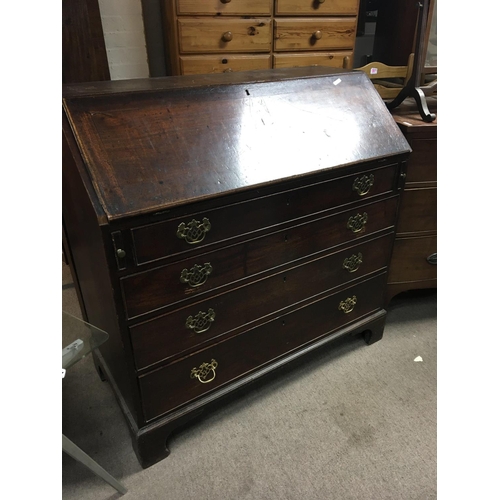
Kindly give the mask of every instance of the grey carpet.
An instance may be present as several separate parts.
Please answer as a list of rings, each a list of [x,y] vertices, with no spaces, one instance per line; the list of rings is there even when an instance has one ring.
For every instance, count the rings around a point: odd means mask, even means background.
[[[70,369],[63,383],[63,432],[129,489],[126,499],[169,500],[234,500],[238,499],[307,500],[386,500],[427,500],[436,498],[436,292],[426,292],[402,294],[392,301],[383,340],[368,347],[361,338],[345,338],[333,348],[326,349],[291,371],[206,416],[203,420],[173,436],[170,442],[171,456],[144,471],[135,457],[126,425],[109,385],[98,378],[91,357],[87,357]],[[63,454],[62,481],[62,499],[95,500],[121,498],[112,488],[67,455]],[[77,299],[68,268],[63,264],[63,309],[80,316]],[[424,362],[413,361],[420,355]]]

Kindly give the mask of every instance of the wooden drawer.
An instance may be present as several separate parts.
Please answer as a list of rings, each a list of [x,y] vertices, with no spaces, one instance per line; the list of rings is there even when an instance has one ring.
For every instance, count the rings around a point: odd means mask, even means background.
[[[191,19],[178,19],[180,53],[244,52],[269,52],[271,48],[271,19],[245,19],[223,18],[217,19],[191,18]],[[227,36],[227,42],[222,38]]]
[[[271,55],[236,55],[227,54],[223,55],[211,55],[189,56],[180,56],[181,73],[184,75],[216,73],[225,73],[230,72],[271,68]]]
[[[437,188],[416,188],[414,189],[405,189],[401,201],[397,233],[429,232],[437,231]]]
[[[146,420],[150,420],[208,393],[298,348],[381,308],[386,277],[384,273],[292,312],[171,364],[139,377],[139,383],[143,400],[143,407]],[[346,313],[339,308],[343,306],[349,309],[349,299],[355,300],[354,310]],[[208,366],[204,363],[212,364],[214,371]],[[197,373],[201,379],[196,378]]]
[[[437,182],[437,139],[413,139],[410,144],[413,150],[408,161],[407,175],[406,182]]]
[[[367,274],[384,269],[388,264],[392,243],[393,235],[389,234],[382,238],[352,247],[286,270],[279,273],[183,308],[165,316],[130,327],[131,336],[137,368],[142,369],[153,364],[196,348],[235,329],[250,325],[257,320],[278,312],[304,300],[342,285]],[[199,312],[199,332],[186,326],[187,318],[195,319]]]
[[[274,68],[300,67],[307,66],[326,66],[336,68],[352,69],[352,51],[339,51],[337,52],[303,53],[285,53],[273,55]]]
[[[177,0],[177,13],[180,15],[265,15],[271,15],[272,9],[272,0],[208,0]]]
[[[437,279],[437,236],[430,237],[398,238],[395,240],[389,273],[388,283],[393,283]],[[432,255],[436,255],[435,263],[433,263]]]
[[[274,49],[277,51],[323,50],[344,49],[351,49],[354,47],[356,30],[356,17],[345,17],[347,18],[287,19],[275,19],[274,32]]]
[[[393,227],[395,215],[390,211],[396,208],[395,197],[384,201],[366,205],[358,209],[345,212],[282,230],[271,234],[222,249],[207,253],[160,268],[126,277],[121,280],[122,289],[128,317],[132,318],[167,306],[191,299],[193,297],[292,262],[350,241]],[[347,228],[347,220],[359,213],[367,213],[368,220],[364,230],[356,233]],[[197,272],[207,277],[201,286],[192,287],[187,283],[181,283],[181,274],[189,280],[189,275]]]
[[[355,174],[260,198],[227,206],[221,209],[209,210],[191,215],[133,229],[134,253],[137,263],[141,264],[176,255],[182,252],[194,252],[213,244],[297,219],[378,194],[389,193],[394,190],[395,181],[399,166],[394,165],[372,170],[362,174]],[[188,225],[195,221],[190,227],[195,228],[205,220],[209,222],[199,231],[207,230],[200,236],[201,242],[190,244],[184,239],[178,237],[179,228],[182,223],[180,236],[185,235],[188,230]],[[373,174],[373,184],[363,196],[362,183],[366,181],[371,182]],[[188,238],[193,235],[189,232]]]
[[[358,9],[358,0],[325,0],[321,3],[316,0],[275,0],[275,15],[305,15],[303,16],[315,15],[321,16],[326,15],[349,15],[356,16]]]

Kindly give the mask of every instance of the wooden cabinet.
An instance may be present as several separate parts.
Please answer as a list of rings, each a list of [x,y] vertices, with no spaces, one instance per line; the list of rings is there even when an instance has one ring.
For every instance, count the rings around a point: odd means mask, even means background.
[[[164,26],[166,45],[169,56],[171,74],[222,73],[258,69],[323,65],[337,68],[352,68],[352,55],[354,50],[359,0],[260,0],[256,1],[216,0],[163,0]]]
[[[65,88],[63,133],[63,209],[76,284],[86,318],[111,336],[96,353],[96,366],[113,387],[128,422],[137,456],[144,468],[169,455],[166,440],[175,428],[264,376],[345,334],[364,334],[368,344],[381,339],[386,315],[383,300],[398,208],[410,147],[366,75],[318,68],[290,68],[216,75],[176,76],[166,78],[73,85]]]
[[[437,287],[437,119],[431,123],[423,122],[413,101],[408,100],[393,111],[393,117],[407,139],[412,149],[408,164],[406,183],[401,199],[396,238],[388,279],[388,300],[398,293],[412,289],[433,288]],[[431,112],[436,112],[436,98],[427,98],[428,105]]]

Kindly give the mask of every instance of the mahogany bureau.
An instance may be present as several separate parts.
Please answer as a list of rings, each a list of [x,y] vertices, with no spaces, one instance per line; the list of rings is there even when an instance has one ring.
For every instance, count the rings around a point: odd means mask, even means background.
[[[85,319],[108,332],[111,339],[96,352],[95,363],[101,375],[111,383],[129,425],[136,453],[144,468],[168,455],[167,439],[172,430],[256,380],[345,334],[364,334],[368,344],[381,339],[385,321],[384,296],[399,201],[410,147],[365,74],[318,67],[260,71],[67,85],[63,92],[63,216],[67,233],[72,270]]]

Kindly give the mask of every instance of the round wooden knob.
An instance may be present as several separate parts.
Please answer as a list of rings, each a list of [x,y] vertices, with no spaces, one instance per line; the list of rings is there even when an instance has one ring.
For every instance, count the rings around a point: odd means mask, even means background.
[[[313,39],[317,40],[321,39],[322,35],[321,31],[317,30],[319,31],[314,32],[312,36]]]
[[[229,30],[222,35],[222,39],[224,42],[228,42],[232,40],[233,36],[231,32]]]

